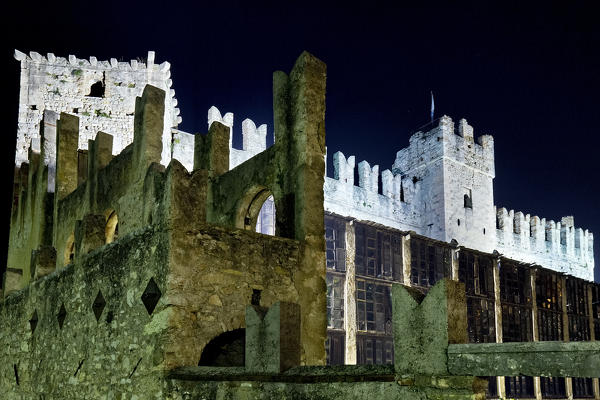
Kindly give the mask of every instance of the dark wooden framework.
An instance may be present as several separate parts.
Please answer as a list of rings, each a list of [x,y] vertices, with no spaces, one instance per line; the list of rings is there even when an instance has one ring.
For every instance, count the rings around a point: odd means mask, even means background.
[[[583,280],[575,277],[567,276],[566,281],[567,303],[567,311],[570,341],[587,341],[591,340],[590,313],[588,298],[588,284]],[[573,398],[594,398],[593,387],[593,382],[591,378],[572,378]]]
[[[535,393],[533,377],[525,376],[516,376],[512,377],[505,377],[505,388],[507,398],[531,399],[535,399]]]
[[[583,398],[594,398],[593,383],[592,378],[572,378],[573,396],[574,399]]]
[[[344,309],[345,299],[344,290],[346,275],[346,251],[345,247],[346,219],[333,215],[325,215],[326,268],[327,296],[327,321],[328,327],[326,344],[327,362],[328,365],[341,365],[345,364],[345,332],[344,328],[345,308]]]
[[[391,286],[384,282],[376,282],[372,280],[357,277],[356,282],[357,324],[358,331],[374,332],[392,336],[392,317],[391,294]]]
[[[568,276],[566,279],[567,303],[567,310],[569,330],[569,339],[572,341],[589,341],[591,338],[591,334],[589,320],[590,312],[588,304],[588,297],[587,284],[581,279]]]
[[[540,341],[559,341],[564,340],[563,329],[563,309],[562,305],[563,301],[562,294],[562,277],[557,273],[545,270],[538,270],[536,273],[536,301],[538,312],[538,329]]]
[[[357,336],[357,364],[393,364],[394,360],[393,343],[393,337],[386,335],[359,333]]]
[[[327,365],[345,365],[345,332],[336,330],[328,330],[326,343],[325,343],[327,358]]]
[[[496,341],[495,322],[495,303],[493,269],[494,258],[463,249],[459,253],[459,267],[458,271],[459,281],[465,283],[467,306],[467,317],[469,341],[472,343],[492,343]]]
[[[536,300],[538,319],[538,335],[540,341],[560,341],[564,340],[563,324],[563,288],[561,275],[555,272],[542,269],[536,270]],[[566,383],[564,378],[540,377],[540,388],[542,396],[547,399],[562,398],[566,398]]]
[[[566,396],[566,385],[565,378],[559,377],[540,377],[540,387],[543,399],[555,399],[553,398],[564,399]]]
[[[532,329],[532,307],[530,277],[529,269],[527,267],[502,259],[500,267],[500,291],[502,314],[502,329],[504,342],[521,342],[533,340]]]
[[[377,228],[363,223],[357,223],[355,226],[355,245],[356,251],[355,256],[356,274],[358,275],[402,282],[403,278],[402,247],[402,233],[390,230]]]
[[[429,288],[442,278],[451,276],[451,247],[435,243],[412,235],[410,240],[411,252],[411,281],[412,285],[424,288]]]

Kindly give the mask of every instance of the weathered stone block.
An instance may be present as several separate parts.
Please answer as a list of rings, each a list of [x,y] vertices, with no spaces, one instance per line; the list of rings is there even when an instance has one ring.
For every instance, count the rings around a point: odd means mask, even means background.
[[[89,214],[76,224],[75,231],[75,251],[76,257],[87,254],[93,250],[104,245],[105,243],[105,232],[106,218],[102,215]]]
[[[278,373],[299,365],[301,352],[300,337],[300,308],[297,304],[285,302],[277,302],[268,309],[257,306],[247,306],[246,311],[246,368],[249,372]]]
[[[218,121],[214,121],[209,127],[209,131],[207,135],[195,134],[194,151],[194,170],[200,169],[204,169],[208,170],[210,176],[217,176],[221,175],[229,170],[229,142],[230,128]]]
[[[549,376],[596,377],[600,376],[600,342],[539,342],[464,344],[450,345],[448,349],[449,370],[455,374],[464,374],[486,376],[515,376],[519,375],[532,376]]]
[[[60,200],[77,188],[78,164],[77,154],[79,134],[79,118],[75,116],[65,113],[61,113],[60,119],[57,123],[56,168],[56,199]]]
[[[21,289],[23,284],[23,271],[19,269],[7,268],[4,274],[3,283],[3,293],[5,296],[13,292]]]
[[[417,291],[398,284],[393,286],[392,303],[393,308],[394,346],[395,366],[398,373],[406,373],[432,375],[448,375],[447,358],[447,351],[449,343],[467,343],[468,339],[467,334],[466,302],[464,284],[447,279],[439,281],[424,298]]]
[[[32,251],[31,264],[30,270],[33,280],[38,279],[49,274],[55,270],[56,264],[56,251],[54,247],[46,245],[47,246],[42,246],[37,250]]]
[[[135,108],[134,131],[134,150],[136,170],[140,172],[145,173],[146,168],[153,162],[160,163],[163,147],[162,140],[164,120],[164,113],[165,91],[150,85],[146,85],[141,97],[136,98]]]
[[[113,136],[109,134],[102,132],[98,132],[94,141],[94,156],[95,170],[103,168],[109,163],[112,158]]]

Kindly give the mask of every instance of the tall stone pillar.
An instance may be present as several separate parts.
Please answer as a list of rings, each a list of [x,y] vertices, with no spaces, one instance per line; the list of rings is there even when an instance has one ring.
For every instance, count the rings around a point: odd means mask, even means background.
[[[533,341],[535,342],[539,341],[539,330],[538,311],[537,304],[536,285],[536,281],[537,269],[531,269],[529,275],[530,279],[529,280],[530,288],[532,295],[532,325]],[[541,385],[540,377],[534,377],[534,393],[537,400],[542,400]]]
[[[357,362],[357,347],[356,336],[357,332],[356,309],[356,281],[355,277],[356,273],[355,260],[355,225],[353,220],[346,223],[345,233],[346,275],[344,292],[345,306],[345,316],[344,320],[345,338],[345,364],[354,366]]]
[[[402,247],[403,269],[403,280],[405,286],[411,286],[411,253],[410,234],[406,234],[408,235],[402,236]]]
[[[588,284],[586,288],[587,292],[587,296],[589,315],[590,337],[590,341],[595,341],[600,340],[600,338],[597,338],[595,334],[593,307],[592,298],[593,300],[592,291],[592,286]],[[594,395],[596,399],[600,399],[600,378],[593,378]]]
[[[61,113],[60,119],[57,123],[57,133],[56,137],[57,141],[56,150],[56,182],[55,197],[56,201],[61,200],[77,188],[77,170],[78,164],[77,155],[77,151],[79,135],[79,118],[75,116],[65,113]]]
[[[459,255],[460,249],[458,247],[451,249],[451,279],[457,281],[459,280]]]
[[[285,166],[286,181],[282,188],[275,187],[275,201],[279,203],[276,217],[278,233],[285,237],[291,237],[304,243],[301,258],[300,268],[295,272],[295,284],[303,294],[300,298],[300,305],[302,312],[301,334],[303,350],[303,363],[309,365],[322,365],[326,363],[325,343],[327,326],[326,315],[326,266],[324,230],[324,195],[323,191],[325,163],[325,103],[326,65],[311,54],[303,52],[297,60],[288,77],[282,72],[274,72],[273,79],[275,140],[277,147],[287,153],[281,153],[279,162]]]
[[[562,302],[561,307],[562,307],[563,327],[563,339],[565,342],[570,341],[569,324],[567,309],[567,296],[566,277],[561,276],[561,286],[562,294],[561,298]],[[571,399],[573,396],[572,378],[566,376],[565,381],[565,394],[567,398]]]
[[[495,310],[495,321],[496,343],[503,343],[502,326],[502,312],[500,290],[500,266],[501,262],[499,257],[494,260],[493,273],[494,282]],[[505,387],[505,380],[504,376],[497,376],[497,394],[499,398],[506,398]]]

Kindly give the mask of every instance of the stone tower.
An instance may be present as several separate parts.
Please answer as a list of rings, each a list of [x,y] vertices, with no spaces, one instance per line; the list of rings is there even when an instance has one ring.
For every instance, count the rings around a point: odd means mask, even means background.
[[[460,119],[456,133],[453,121],[449,117],[445,116],[440,119],[439,126],[427,132],[418,132],[410,137],[410,145],[398,152],[393,167],[393,174],[401,174],[405,191],[411,194],[413,206],[422,216],[422,233],[432,238],[448,242],[454,239],[465,246],[492,252],[496,243],[495,230],[495,210],[493,202],[494,155],[493,137],[484,134],[475,142],[472,128],[465,119]]]
[[[169,62],[155,64],[155,53],[150,51],[145,61],[132,60],[128,62],[121,62],[114,58],[109,61],[98,61],[95,56],[88,59],[79,59],[71,54],[68,58],[58,57],[49,52],[45,57],[36,52],[31,52],[27,55],[15,49],[14,56],[21,64],[20,92],[17,143],[15,162],[17,167],[28,160],[28,150],[31,145],[35,152],[40,152],[40,125],[44,120],[46,135],[56,124],[56,115],[64,112],[79,117],[79,128],[78,149],[88,149],[88,140],[93,140],[98,131],[109,132],[113,135],[113,155],[117,154],[133,141],[133,131],[135,98],[141,95],[147,83],[166,91],[163,133],[163,151],[161,155],[161,163],[166,166],[171,158],[171,128],[176,127],[181,121],[172,84]],[[51,140],[46,145],[47,158],[52,159],[55,153]],[[52,175],[54,166],[45,159]],[[44,111],[52,110],[55,114],[44,116]]]

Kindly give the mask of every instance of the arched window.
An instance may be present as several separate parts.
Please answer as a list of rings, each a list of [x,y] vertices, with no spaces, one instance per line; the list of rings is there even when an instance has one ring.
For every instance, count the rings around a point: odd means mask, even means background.
[[[117,240],[118,236],[118,218],[116,213],[114,210],[108,214],[105,230],[105,243],[107,244]]]
[[[247,230],[251,230],[260,233],[271,235],[275,235],[276,231],[276,213],[274,197],[271,191],[265,188],[256,188],[248,193],[245,197],[238,212],[236,226]]]
[[[275,208],[274,199],[271,194],[263,203],[258,215],[255,230],[259,233],[270,235],[275,235]]]
[[[238,366],[243,367],[245,364],[245,329],[241,328],[226,332],[219,335],[212,339],[205,347],[203,351],[198,366],[215,366],[219,367]]]
[[[74,233],[71,233],[67,240],[65,247],[64,256],[64,260],[63,264],[66,265],[72,263],[74,256]]]

